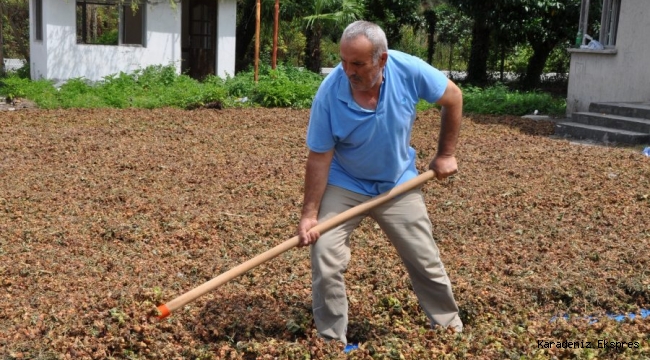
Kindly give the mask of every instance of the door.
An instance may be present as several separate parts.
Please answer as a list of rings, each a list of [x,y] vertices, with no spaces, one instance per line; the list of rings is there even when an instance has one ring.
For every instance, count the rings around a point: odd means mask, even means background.
[[[189,75],[193,78],[201,80],[211,74],[215,74],[216,52],[216,19],[217,1],[213,0],[190,0],[188,26],[189,45],[188,58]]]

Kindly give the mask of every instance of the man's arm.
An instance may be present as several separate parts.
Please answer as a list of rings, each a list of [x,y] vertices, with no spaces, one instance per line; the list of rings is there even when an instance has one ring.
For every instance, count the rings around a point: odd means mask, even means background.
[[[318,214],[322,198],[326,188],[330,166],[333,155],[333,150],[323,153],[319,153],[312,151],[309,152],[306,167],[303,205],[301,219],[298,228],[298,233],[300,241],[299,246],[305,246],[314,243],[321,235],[317,232],[310,232],[308,231],[318,223]]]
[[[441,115],[441,128],[440,132],[437,152],[434,158],[429,165],[429,169],[434,170],[438,179],[440,180],[456,173],[458,169],[455,154],[456,145],[458,140],[462,115],[463,99],[461,90],[449,79],[448,84],[443,96],[436,103],[442,106]]]

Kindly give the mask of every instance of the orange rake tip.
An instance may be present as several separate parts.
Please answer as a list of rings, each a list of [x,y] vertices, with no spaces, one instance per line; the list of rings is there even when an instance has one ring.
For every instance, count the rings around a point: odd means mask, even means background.
[[[169,316],[171,313],[168,307],[164,304],[157,307],[157,308],[160,313],[161,314],[157,317],[160,319],[163,319]]]

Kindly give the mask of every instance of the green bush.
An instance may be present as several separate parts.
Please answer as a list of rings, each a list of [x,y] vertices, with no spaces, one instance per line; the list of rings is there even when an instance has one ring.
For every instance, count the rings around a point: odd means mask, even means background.
[[[497,115],[515,115],[519,116],[533,113],[536,109],[540,114],[553,115],[559,115],[565,113],[566,103],[565,99],[556,98],[547,93],[539,92],[522,92],[509,90],[505,85],[501,84],[496,85],[485,89],[468,86],[463,88],[464,112]]]
[[[50,81],[42,80],[34,81],[12,74],[0,80],[0,94],[10,98],[23,97],[33,100],[42,108],[157,108],[164,107],[195,108],[217,102],[223,107],[280,107],[309,108],[323,77],[309,71],[291,66],[279,65],[276,69],[266,66],[259,67],[258,82],[254,81],[254,71],[250,69],[225,79],[210,75],[202,81],[197,81],[184,74],[177,74],[174,65],[162,66],[152,66],[129,73],[121,73],[108,76],[101,81],[93,84],[82,78],[69,79],[58,91]],[[548,115],[559,115],[565,112],[566,105],[564,100],[543,92],[525,92],[511,91],[504,85],[497,85],[489,88],[463,87],[464,99],[464,112],[499,115],[519,115],[530,114],[535,110]],[[420,102],[417,110],[425,110],[436,105]]]
[[[300,70],[293,68],[278,67],[276,70],[266,69],[265,73],[259,77],[259,81],[253,92],[253,101],[258,104],[264,107],[284,107],[307,108],[311,106],[312,99],[322,80],[321,76],[306,70]]]
[[[13,100],[14,98],[25,97],[27,94],[27,89],[29,86],[29,80],[15,76],[9,76],[1,80],[3,81],[1,83],[2,91],[3,95],[9,100]]]

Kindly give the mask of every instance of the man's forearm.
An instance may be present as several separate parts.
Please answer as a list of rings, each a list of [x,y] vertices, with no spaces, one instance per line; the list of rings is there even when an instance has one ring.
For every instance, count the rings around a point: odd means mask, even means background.
[[[437,156],[454,156],[460,130],[463,106],[463,99],[462,92],[458,86],[451,81],[448,81],[447,89],[441,98],[439,99],[438,104],[442,106],[441,113],[441,128],[439,137]]]
[[[439,138],[437,154],[443,156],[454,156],[459,134],[462,115],[462,100],[459,105],[455,104],[450,106],[443,106],[441,113],[441,126]]]
[[[310,151],[306,166],[304,197],[302,213],[302,217],[317,217],[321,201],[326,188],[330,165],[333,153],[332,151],[325,153],[316,153]]]

